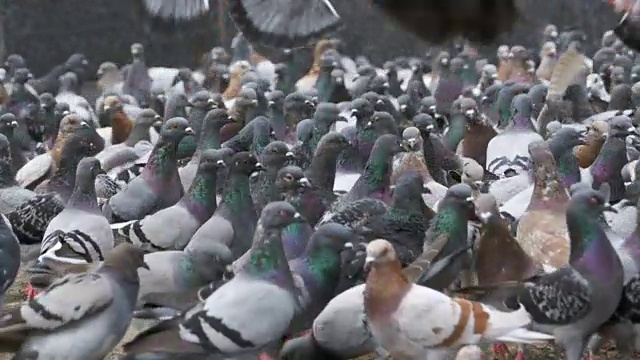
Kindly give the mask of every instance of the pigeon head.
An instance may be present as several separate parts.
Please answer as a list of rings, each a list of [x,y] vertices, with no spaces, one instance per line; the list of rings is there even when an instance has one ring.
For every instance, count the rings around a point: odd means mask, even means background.
[[[327,129],[340,119],[339,115],[340,111],[336,104],[327,102],[324,102],[317,105],[316,111],[313,118],[317,124],[321,124],[327,127]]]
[[[68,134],[72,133],[81,128],[90,128],[90,125],[83,120],[80,116],[72,112],[71,114],[64,116],[61,121],[59,127],[59,131],[64,134]]]
[[[212,149],[207,149],[201,153],[198,165],[198,171],[212,172],[217,173],[218,170],[226,167],[224,155],[220,150]]]
[[[350,105],[351,115],[356,117],[357,120],[360,121],[367,119],[372,115],[373,115],[374,111],[372,104],[367,100],[363,98],[359,98],[352,101]]]
[[[12,138],[15,130],[19,125],[16,118],[14,114],[10,113],[4,113],[0,118],[0,132],[9,138]]]
[[[598,219],[604,211],[609,211],[612,209],[608,201],[608,197],[605,190],[605,192],[586,187],[580,187],[575,188],[569,201],[569,206],[567,210],[567,220],[569,227],[570,233],[572,232],[570,218],[576,218],[583,219],[585,215],[592,219]]]
[[[321,56],[320,61],[320,68],[328,72],[332,71],[334,69],[339,66],[337,59],[332,52],[326,52]]]
[[[238,152],[232,156],[231,161],[231,171],[236,173],[241,174],[248,176],[255,172],[264,170],[262,164],[258,162],[257,158],[252,154],[248,152]]]
[[[285,143],[281,141],[273,141],[268,144],[264,149],[261,154],[260,158],[261,164],[265,166],[268,169],[279,169],[283,167],[287,162],[293,158],[293,154]]]
[[[160,134],[162,138],[165,138],[172,141],[179,142],[183,138],[188,135],[192,135],[193,131],[189,125],[188,120],[182,117],[175,117],[168,120],[162,125]]]
[[[138,115],[135,120],[135,126],[141,126],[147,128],[149,128],[154,125],[162,125],[162,119],[154,110],[150,109],[143,109]]]
[[[373,91],[368,91],[361,95],[361,98],[367,100],[374,108],[375,111],[377,106],[378,108],[379,106],[385,104],[382,102],[379,94]]]
[[[16,70],[15,71],[13,78],[14,82],[18,84],[22,85],[26,83],[31,79],[33,78],[33,76],[29,70],[30,69],[24,68],[20,68]]]
[[[319,142],[317,148],[327,152],[340,152],[349,147],[350,145],[348,139],[342,134],[338,132],[329,132],[322,137]]]
[[[412,124],[419,130],[428,133],[433,132],[436,128],[436,123],[432,116],[426,113],[420,113],[415,116],[412,120]]]
[[[420,194],[427,193],[431,193],[430,189],[425,186],[424,185],[422,177],[417,171],[408,171],[400,176],[394,185],[392,205],[395,208],[401,208],[405,209],[413,207],[412,204],[418,205],[413,208],[421,209],[422,201]]]
[[[94,156],[104,149],[104,139],[98,135],[96,135],[94,128],[89,127],[85,128],[80,128],[70,135],[65,143],[61,153],[61,164],[70,162],[75,164],[77,160],[72,160],[79,157]]]
[[[257,87],[257,91],[260,93],[264,94],[268,91],[270,90],[271,84],[268,80],[264,78],[258,77],[256,80]]]
[[[217,131],[219,134],[219,130],[225,125],[236,121],[234,118],[228,115],[227,111],[225,109],[215,108],[208,111],[203,122],[203,128],[202,133],[203,133],[202,137],[207,138],[204,136],[210,132],[208,131]]]
[[[25,68],[26,66],[26,62],[24,58],[20,55],[18,54],[10,54],[7,58],[4,64],[5,67],[7,67],[7,69],[11,74],[16,69],[21,68]]]
[[[318,90],[314,87],[303,90],[301,93],[309,99],[310,101],[311,102],[306,105],[313,107],[314,109],[315,107],[318,103],[319,94]]]
[[[612,82],[616,83],[617,84],[625,83],[626,73],[625,69],[621,66],[613,66],[610,71],[610,75]]]
[[[401,152],[405,152],[406,146],[399,136],[392,134],[385,134],[378,137],[374,144],[373,148],[371,151],[372,158],[374,154],[379,154],[383,156],[392,156]]]
[[[308,187],[311,185],[308,179],[304,176],[304,172],[299,166],[290,165],[282,168],[278,171],[275,184],[277,189],[281,192],[295,191],[299,189]]]
[[[497,79],[498,75],[496,66],[492,64],[487,64],[483,65],[480,72],[481,74],[482,79],[487,82],[493,81],[493,80]]]
[[[395,61],[387,61],[383,64],[383,68],[388,77],[391,73],[396,73],[398,68],[397,62]]]
[[[496,54],[499,60],[506,60],[509,58],[509,54],[510,50],[508,45],[500,45],[497,50],[497,52]]]
[[[530,88],[528,94],[532,102],[533,109],[536,113],[540,112],[544,104],[548,91],[548,87],[544,84],[536,84]]]
[[[284,109],[285,113],[292,113],[299,114],[301,118],[306,118],[312,116],[315,109],[315,105],[312,99],[305,95],[300,92],[293,92],[285,97],[284,102]]]
[[[632,134],[638,135],[638,132],[634,127],[630,118],[624,115],[618,115],[609,121],[609,136],[612,137],[624,138]]]
[[[104,62],[99,65],[99,66],[96,74],[98,79],[99,79],[106,75],[113,74],[117,73],[119,71],[118,67],[115,63],[111,62]]]
[[[54,107],[54,112],[56,116],[61,118],[70,114],[70,108],[67,102],[58,102]]]
[[[104,173],[99,161],[93,157],[83,157],[78,164],[77,168],[76,177],[76,185],[85,184],[92,184],[95,180],[98,175]]]
[[[368,89],[373,92],[378,93],[376,94],[382,95],[386,94],[389,88],[388,78],[385,76],[378,75],[373,77],[370,81],[368,85]]]
[[[259,221],[263,228],[283,228],[293,223],[301,220],[301,216],[292,205],[284,201],[278,201],[269,203],[265,206],[261,213],[260,219]]]
[[[240,91],[238,95],[238,99],[235,101],[244,106],[256,106],[258,102],[257,98],[257,94],[255,90],[255,89],[249,87],[245,87],[240,90]]]
[[[279,90],[275,90],[267,93],[266,96],[268,103],[269,108],[274,109],[282,109],[284,104],[285,96],[283,92]]]
[[[207,111],[216,108],[217,106],[215,102],[211,97],[208,91],[202,90],[194,94],[189,100],[190,106],[203,111]]]
[[[415,111],[414,107],[411,103],[412,100],[410,96],[406,94],[403,94],[397,98],[398,103],[398,107],[400,111],[400,113],[406,117],[411,117]]]
[[[466,97],[461,97],[453,102],[452,107],[452,114],[464,114],[467,120],[471,123],[481,122],[482,117],[478,110],[476,101],[474,99]]]
[[[358,239],[358,237],[353,230],[343,225],[336,223],[327,223],[318,227],[309,240],[309,251],[328,249],[336,253],[340,253],[348,246]]]
[[[557,27],[553,24],[550,24],[545,27],[543,34],[544,38],[548,41],[554,41],[558,36],[558,31]]]
[[[130,50],[131,54],[134,59],[136,58],[140,58],[144,56],[144,46],[141,44],[139,43],[135,43],[131,45]]]
[[[366,248],[366,252],[365,267],[373,266],[377,265],[388,264],[398,262],[398,266],[401,266],[397,259],[396,253],[391,243],[386,240],[382,239],[377,239],[372,241],[368,244]]]
[[[532,110],[532,102],[530,98],[527,94],[519,94],[514,97],[511,104],[511,120],[514,125],[518,127],[523,127],[528,128],[532,126],[531,122]]]
[[[186,83],[184,84],[190,83],[193,78],[193,74],[191,70],[188,68],[180,68],[173,81],[173,85],[177,84],[177,83],[181,82]]]
[[[573,128],[567,127],[562,127],[555,131],[554,131],[549,141],[549,145],[552,149],[556,149],[560,150],[559,153],[563,153],[565,149],[571,149],[576,146],[585,144],[585,134]]]
[[[112,95],[111,96],[107,96],[104,100],[103,104],[103,108],[105,112],[112,114],[123,110],[123,105],[118,96]]]
[[[497,201],[494,195],[490,193],[481,193],[477,198],[475,202],[476,212],[479,218],[485,223],[488,221],[491,215],[497,213],[499,208],[498,207]]]
[[[144,257],[145,252],[140,248],[132,244],[124,242],[115,247],[105,255],[105,258],[102,266],[111,269],[116,272],[125,275],[128,280],[138,282],[139,278],[137,269],[143,268],[149,270],[149,267],[146,263]]]
[[[435,116],[436,106],[436,100],[434,96],[426,96],[420,100],[420,103],[419,112],[422,113],[428,114],[432,116]]]
[[[47,92],[40,95],[39,98],[41,108],[48,111],[53,110],[55,106],[57,103],[55,98],[51,93],[47,93]]]
[[[341,69],[335,69],[331,71],[331,76],[335,83],[338,84],[344,84],[344,76],[345,74],[343,70]]]
[[[406,128],[402,133],[402,137],[407,146],[408,150],[413,151],[422,151],[423,141],[422,137],[420,133],[420,130],[416,127],[411,126]]]
[[[69,71],[76,71],[80,70],[84,68],[88,65],[88,61],[85,56],[84,54],[76,53],[70,56],[67,60],[65,64],[66,69]]]

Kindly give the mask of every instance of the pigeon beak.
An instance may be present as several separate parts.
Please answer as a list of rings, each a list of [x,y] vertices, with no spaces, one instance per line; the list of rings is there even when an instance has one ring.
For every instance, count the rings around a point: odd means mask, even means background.
[[[638,132],[636,128],[632,126],[633,127],[628,128],[627,130],[629,134],[638,135]]]
[[[152,125],[152,126],[157,127],[161,127],[163,123],[162,120],[159,120],[155,121]]]
[[[81,122],[80,126],[83,127],[89,127],[89,124],[87,122],[83,121],[84,122]]]
[[[41,109],[45,109],[46,107],[47,106],[43,103],[40,104]]]
[[[422,192],[424,194],[430,194],[432,193],[430,189],[425,185],[423,183],[423,187]]]
[[[608,212],[610,212],[616,214],[618,213],[618,210],[614,208],[609,204],[608,203],[604,205],[603,211]]]
[[[208,99],[207,102],[207,104],[211,106],[211,105],[215,105],[216,104],[214,100],[212,99]]]
[[[143,261],[140,267],[146,269],[146,270],[150,270],[150,269],[149,265],[145,262]]]
[[[295,156],[293,152],[290,151],[285,154],[286,158],[291,159],[295,159]]]
[[[18,125],[17,121],[12,121],[10,125],[12,126],[10,127],[16,128]]]
[[[217,166],[225,168],[223,167],[226,167],[226,163],[222,160],[218,160],[216,163]]]
[[[376,104],[380,105],[384,105],[384,101],[380,99],[376,101]]]
[[[254,170],[260,172],[258,171],[263,171],[265,170],[264,166],[260,163],[259,162],[255,164]]]
[[[312,101],[308,100],[305,100],[305,105],[308,105],[312,107],[315,107],[315,105]]]
[[[384,88],[389,88],[390,86],[391,85],[387,82],[386,81],[383,85]]]
[[[430,124],[426,126],[426,129],[430,131],[434,129],[435,128],[433,124]]]
[[[81,64],[85,66],[88,65],[88,61],[85,59],[84,61],[83,59],[81,63],[83,63]]]
[[[97,69],[99,70],[96,72],[97,77],[101,77],[104,73],[105,72],[101,69]]]
[[[293,219],[297,221],[299,221],[303,219],[300,213],[296,212],[293,216]]]
[[[414,148],[416,143],[416,139],[415,139],[411,138],[413,139],[408,139],[407,142],[409,146],[409,147],[412,151]]]
[[[252,105],[253,104],[257,104],[258,102],[258,100],[254,99],[255,100],[251,100]]]
[[[62,112],[63,116],[69,115],[70,112],[67,110],[66,110]]]
[[[480,213],[478,217],[484,223],[486,223],[491,215],[491,213],[489,212],[482,212],[484,213]]]
[[[366,125],[365,127],[367,128],[371,128],[373,124],[370,120]]]
[[[557,31],[552,31],[550,34],[550,35],[552,38],[556,38],[558,35]]]
[[[305,177],[302,178],[298,180],[300,181],[298,181],[301,186],[306,188],[311,186],[311,184],[309,180]]]
[[[468,202],[473,203],[474,199],[472,196],[470,196],[465,199],[467,203]]]
[[[351,116],[354,116],[358,114],[358,110],[356,109],[351,109],[350,114],[351,112]]]
[[[227,116],[228,123],[229,122],[235,122],[235,119],[231,116]]]
[[[112,107],[108,105],[104,105],[103,109],[105,110],[103,111],[109,111],[111,108]]]
[[[270,107],[274,105],[275,103],[275,102],[271,100],[267,102],[269,103],[268,104]]]
[[[474,118],[476,113],[477,112],[473,109],[470,109],[465,111],[465,115],[469,118]]]
[[[405,111],[407,109],[407,105],[405,104],[401,105],[400,104],[400,109],[401,111]]]
[[[193,129],[191,127],[187,127],[185,130],[185,133],[188,135],[193,135],[194,133]]]
[[[430,107],[429,105],[429,111],[434,112],[435,112],[436,108],[436,107],[435,105],[431,105]]]

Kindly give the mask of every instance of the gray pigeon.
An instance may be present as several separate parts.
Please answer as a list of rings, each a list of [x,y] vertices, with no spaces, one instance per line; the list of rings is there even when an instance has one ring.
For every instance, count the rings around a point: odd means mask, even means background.
[[[124,335],[131,321],[133,309],[139,288],[138,267],[149,268],[144,262],[143,250],[129,244],[121,244],[108,253],[102,266],[95,272],[70,275],[55,282],[35,298],[6,313],[0,322],[0,340],[3,352],[16,352],[15,359],[57,359],[80,360],[100,360],[107,356]]]
[[[214,214],[217,205],[216,194],[217,175],[218,170],[226,166],[223,159],[221,150],[207,150],[201,154],[197,173],[188,191],[177,204],[161,210],[142,219],[126,223],[113,225],[112,228],[117,231],[117,235],[149,252],[167,250],[182,250],[200,227]]]
[[[163,124],[159,141],[155,146],[149,159],[141,174],[129,183],[126,189],[110,198],[103,208],[103,213],[112,222],[120,222],[141,219],[146,215],[154,213],[160,210],[173,205],[178,202],[184,193],[178,173],[176,154],[178,144],[183,137],[193,133],[186,119],[179,117],[170,119]]]
[[[2,287],[2,292],[0,295],[0,306],[2,306],[4,298],[4,294],[13,283],[18,271],[20,264],[20,256],[21,254],[19,242],[11,227],[10,223],[4,215],[0,215],[0,283]]]
[[[0,134],[0,214],[5,214],[13,211],[20,205],[35,197],[35,193],[20,186],[15,179],[15,169],[12,165],[11,160],[11,155],[9,142],[5,135]]]
[[[74,263],[89,263],[103,260],[106,253],[114,247],[114,238],[108,222],[101,213],[97,203],[95,188],[95,178],[102,170],[97,159],[89,157],[82,159],[78,165],[75,186],[71,196],[63,211],[49,222],[42,241],[40,261],[45,263],[49,261],[56,261]]]
[[[211,353],[236,354],[279,343],[299,308],[299,299],[281,241],[282,229],[301,218],[293,206],[285,202],[272,202],[265,207],[259,221],[258,239],[250,250],[251,255],[246,264],[236,273],[234,278],[222,286],[197,305],[186,312],[180,321],[170,320],[141,333],[132,342],[125,344],[124,349],[127,354],[157,353],[179,355]]]
[[[263,169],[261,165],[253,155],[248,152],[239,152],[232,157],[229,173],[220,204],[212,217],[203,224],[194,235],[193,239],[202,236],[210,238],[217,238],[225,244],[229,239],[220,237],[220,230],[227,229],[231,226],[233,236],[229,245],[233,253],[235,259],[242,255],[250,248],[257,221],[257,216],[250,191],[249,178],[252,174]],[[223,231],[228,235],[228,231]]]

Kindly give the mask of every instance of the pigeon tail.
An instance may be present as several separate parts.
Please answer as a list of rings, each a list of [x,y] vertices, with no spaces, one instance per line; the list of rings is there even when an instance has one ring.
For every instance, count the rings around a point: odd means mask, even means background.
[[[531,316],[521,304],[517,311],[505,312],[483,305],[483,309],[488,315],[488,321],[487,326],[483,334],[483,338],[493,341],[504,341],[517,342],[518,336],[522,336],[521,340],[525,342],[537,340],[544,340],[553,339],[553,337],[544,338],[544,334],[540,334],[533,332],[529,338],[525,332],[517,332],[532,322]]]
[[[537,343],[546,342],[554,339],[555,338],[551,335],[546,334],[533,331],[522,328],[518,328],[494,339],[497,341],[526,344],[533,344]]]

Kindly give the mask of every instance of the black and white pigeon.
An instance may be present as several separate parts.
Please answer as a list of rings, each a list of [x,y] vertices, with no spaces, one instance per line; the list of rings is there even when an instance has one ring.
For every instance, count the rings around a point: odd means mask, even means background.
[[[0,322],[0,351],[15,353],[14,359],[47,359],[96,360],[105,358],[123,337],[129,326],[139,288],[138,268],[148,268],[144,261],[144,255],[142,250],[130,244],[121,244],[108,253],[102,266],[95,272],[69,275],[56,281],[35,298],[18,307],[6,312]]]
[[[41,255],[39,260],[43,262],[52,261],[64,262],[73,264],[82,263],[91,263],[97,261],[103,261],[106,253],[114,247],[114,237],[107,220],[102,214],[98,206],[95,188],[95,178],[102,171],[99,160],[92,157],[82,158],[78,165],[75,186],[71,196],[63,211],[50,221],[45,232],[41,247]]]

